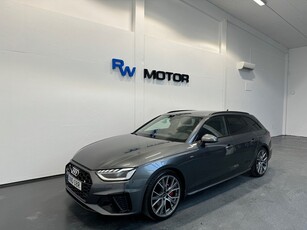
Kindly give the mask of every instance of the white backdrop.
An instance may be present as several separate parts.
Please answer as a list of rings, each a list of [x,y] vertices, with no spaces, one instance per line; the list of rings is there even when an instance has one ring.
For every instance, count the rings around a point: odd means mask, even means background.
[[[161,113],[176,109],[222,110],[227,109],[242,110],[253,113],[266,125],[273,135],[282,135],[285,64],[285,54],[287,50],[242,23],[235,20],[206,1],[196,0],[183,1],[173,0],[111,0],[92,1],[70,0],[61,1],[35,0],[2,0],[0,4],[0,115],[0,184],[53,175],[63,173],[65,165],[77,150],[87,144],[103,138],[130,132],[147,120]],[[175,84],[171,82],[160,82],[143,79],[143,68],[190,74],[189,84]],[[126,65],[138,67],[135,76],[131,78],[121,76],[118,70],[112,71],[111,58],[122,58]],[[249,61],[256,64],[255,71],[243,74],[234,68],[237,61]]]
[[[307,137],[307,125],[306,118],[307,108],[306,104],[307,94],[307,77],[306,79],[307,71],[306,67],[307,53],[307,47],[300,47],[302,48],[291,49],[289,53],[289,69],[288,84],[287,101],[288,99],[287,108],[287,121],[286,128],[287,134],[292,135],[303,136]]]

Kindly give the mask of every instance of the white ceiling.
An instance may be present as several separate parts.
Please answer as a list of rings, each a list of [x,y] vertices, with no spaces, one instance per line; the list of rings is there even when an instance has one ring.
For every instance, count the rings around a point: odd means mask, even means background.
[[[252,0],[206,0],[208,1],[249,25],[276,41],[287,48],[295,48],[305,46],[307,46],[307,0],[267,0],[267,6],[259,6]]]

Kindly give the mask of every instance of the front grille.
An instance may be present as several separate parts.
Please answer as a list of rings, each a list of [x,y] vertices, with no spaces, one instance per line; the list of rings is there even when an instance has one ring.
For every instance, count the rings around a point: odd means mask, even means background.
[[[92,185],[92,181],[89,173],[70,163],[66,165],[66,167],[65,172],[66,170],[65,176],[66,184],[70,190],[74,193],[84,201],[86,201],[88,197],[88,195]],[[77,177],[72,174],[75,178],[82,182],[82,189],[80,192],[80,190],[76,188],[68,182],[68,173],[70,173],[71,175],[72,167],[79,169],[79,173]]]
[[[117,194],[105,196],[101,196],[99,201],[98,204],[100,207],[106,210],[111,213],[123,213],[130,212],[131,210],[131,201],[130,197],[128,193],[124,193],[122,194]]]

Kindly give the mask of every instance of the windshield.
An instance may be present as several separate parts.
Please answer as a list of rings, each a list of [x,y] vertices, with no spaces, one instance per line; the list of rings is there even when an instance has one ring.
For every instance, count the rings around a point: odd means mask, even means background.
[[[197,125],[202,119],[201,117],[196,117],[185,115],[165,115],[157,118],[147,124],[143,127],[136,131],[134,134],[153,138],[167,140],[172,141],[185,142]]]

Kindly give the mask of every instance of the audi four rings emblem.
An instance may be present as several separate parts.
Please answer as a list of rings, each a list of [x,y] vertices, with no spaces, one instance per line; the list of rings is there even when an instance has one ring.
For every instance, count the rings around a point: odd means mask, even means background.
[[[73,175],[77,177],[79,174],[79,169],[78,169],[74,167],[72,167],[71,172]]]

